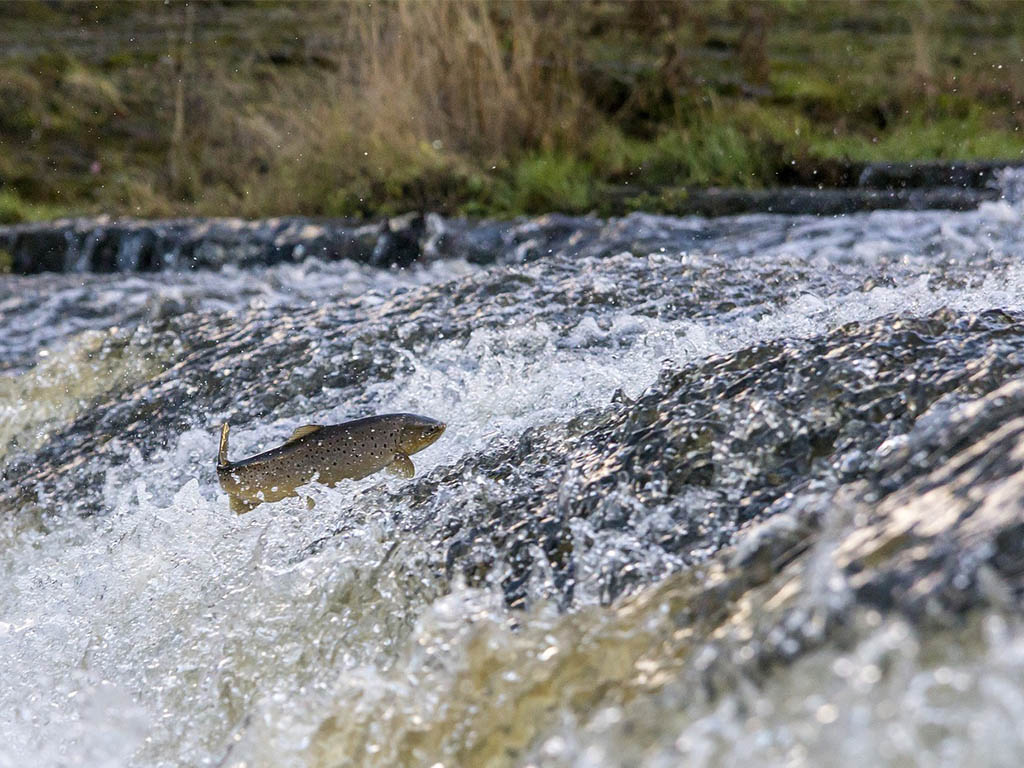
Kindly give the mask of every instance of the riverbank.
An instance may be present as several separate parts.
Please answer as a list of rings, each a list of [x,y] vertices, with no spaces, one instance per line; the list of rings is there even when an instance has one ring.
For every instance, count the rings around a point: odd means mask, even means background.
[[[286,215],[374,218],[423,209],[454,215],[504,217],[553,211],[609,215],[631,210],[712,213],[723,197],[703,190],[718,188],[761,190],[797,186],[843,189],[855,186],[866,163],[997,159],[1020,162],[1024,119],[1024,21],[1015,2],[953,3],[587,3],[568,15],[549,3],[336,4],[332,3],[75,4],[24,2],[3,6],[0,42],[0,222],[43,220],[67,215],[264,217]]]

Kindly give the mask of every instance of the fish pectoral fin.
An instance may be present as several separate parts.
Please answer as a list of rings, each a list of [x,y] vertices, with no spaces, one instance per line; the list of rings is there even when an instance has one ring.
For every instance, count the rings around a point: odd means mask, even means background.
[[[285,442],[285,444],[291,443],[316,432],[322,429],[323,425],[307,425],[296,428],[289,438]]]
[[[394,459],[385,469],[391,474],[397,475],[404,478],[412,478],[415,473],[415,468],[413,463],[409,456],[401,453],[396,453]]]
[[[249,501],[241,497],[231,494],[233,495],[229,495],[231,510],[239,515],[247,513],[253,510],[260,503]]]

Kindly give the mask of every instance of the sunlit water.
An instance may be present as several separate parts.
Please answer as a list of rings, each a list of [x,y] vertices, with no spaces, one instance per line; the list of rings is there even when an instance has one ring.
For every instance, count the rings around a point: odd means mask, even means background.
[[[935,312],[1024,311],[1024,208],[1008,175],[1006,199],[971,212],[884,212],[829,219],[759,216],[710,222],[638,216],[607,228],[633,227],[633,250],[569,259],[566,294],[536,289],[535,301],[502,302],[500,291],[478,297],[471,324],[455,334],[393,344],[393,376],[369,376],[357,387],[304,387],[262,419],[233,420],[233,458],[270,447],[303,422],[331,423],[372,412],[410,410],[448,422],[444,439],[413,458],[420,476],[437,477],[466,462],[460,483],[437,486],[427,501],[406,502],[415,483],[381,477],[312,490],[314,509],[298,499],[231,516],[212,472],[219,421],[238,418],[227,399],[188,410],[188,428],[154,435],[152,444],[101,454],[82,466],[103,478],[92,516],[69,513],[75,489],[5,513],[0,525],[0,766],[347,765],[727,766],[753,759],[769,765],[1014,765],[1024,751],[1024,639],[1017,614],[984,608],[954,626],[926,630],[904,617],[851,608],[849,634],[758,675],[748,674],[742,652],[712,686],[702,676],[714,639],[676,618],[677,602],[700,589],[703,570],[691,570],[690,559],[650,544],[664,511],[644,510],[641,524],[608,534],[580,527],[574,590],[560,603],[543,555],[528,575],[526,608],[508,605],[503,586],[510,567],[482,541],[476,554],[495,562],[482,577],[468,580],[437,548],[447,525],[491,515],[500,482],[527,496],[537,476],[513,466],[501,481],[474,469],[475,456],[500,453],[538,429],[554,433],[617,398],[640,398],[661,375],[766,342],[812,336],[893,313],[920,318]],[[7,279],[0,295],[5,373],[0,374],[0,451],[27,456],[86,413],[168,371],[182,351],[171,341],[150,342],[145,328],[172,315],[188,330],[207,318],[241,322],[353,302],[356,314],[431,287],[533,280],[549,289],[555,277],[544,259],[478,268],[456,260],[399,272],[312,261],[257,270],[126,276],[44,276]],[[638,573],[633,587],[610,602],[598,584],[611,552],[626,558]],[[310,366],[345,366],[357,340],[341,334],[309,354]],[[624,291],[636,274],[665,275],[663,290]],[[802,596],[810,606],[829,599],[826,590]],[[422,318],[408,317],[410,337]]]

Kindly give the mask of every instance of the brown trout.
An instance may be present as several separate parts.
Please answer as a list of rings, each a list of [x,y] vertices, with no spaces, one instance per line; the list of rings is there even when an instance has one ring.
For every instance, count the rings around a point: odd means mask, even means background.
[[[235,463],[227,460],[229,426],[226,422],[222,427],[217,473],[221,486],[229,495],[232,510],[239,514],[250,511],[261,503],[278,501],[298,494],[296,489],[314,480],[331,487],[343,479],[359,479],[384,469],[404,477],[412,477],[416,471],[409,455],[422,450],[437,440],[447,427],[444,423],[418,415],[401,413],[374,416],[335,425],[308,425],[297,428],[283,445]]]

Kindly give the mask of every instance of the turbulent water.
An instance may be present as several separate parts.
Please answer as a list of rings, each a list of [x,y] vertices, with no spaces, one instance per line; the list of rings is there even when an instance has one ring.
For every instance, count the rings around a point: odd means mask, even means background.
[[[0,281],[0,454],[5,478],[0,504],[0,766],[727,766],[747,759],[770,765],[1019,765],[1024,739],[1024,175],[1006,173],[1002,199],[968,212],[880,212],[831,218],[762,215],[710,220],[634,215],[614,221],[552,217],[497,225],[434,221],[455,242],[475,242],[462,259],[456,246],[403,270],[312,258],[269,266],[121,274],[43,274]],[[418,455],[412,481],[381,476],[310,490],[315,508],[295,499],[233,516],[213,472],[220,423],[232,423],[232,458],[269,448],[305,422],[329,423],[388,411],[412,411],[448,422],[444,438]]]

